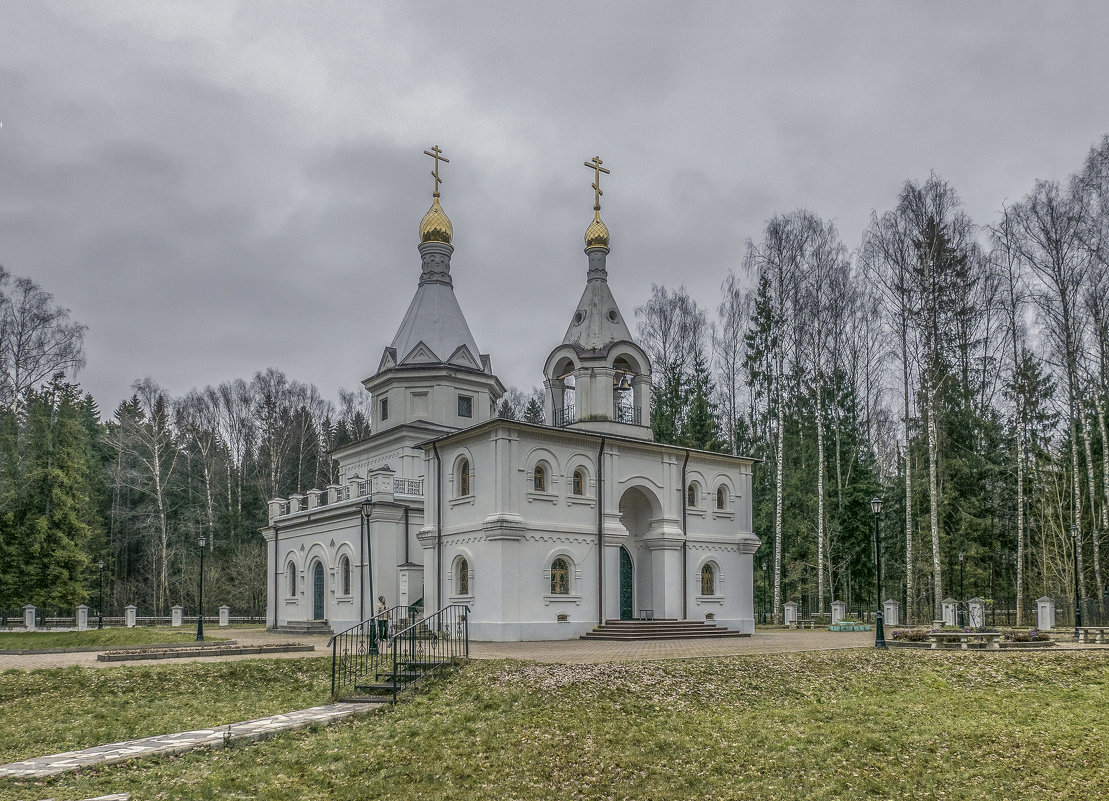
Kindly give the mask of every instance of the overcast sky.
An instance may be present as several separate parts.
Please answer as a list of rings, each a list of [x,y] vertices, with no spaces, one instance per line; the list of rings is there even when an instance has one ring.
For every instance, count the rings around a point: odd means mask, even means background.
[[[922,180],[933,170],[954,185],[977,223],[991,223],[1004,202],[1021,198],[1038,178],[1066,178],[1109,127],[1109,9],[1107,3],[450,3],[0,2],[0,261],[12,274],[32,276],[87,326],[87,368],[77,377],[109,415],[135,379],[149,374],[174,394],[274,366],[334,397],[373,372],[417,285],[417,225],[430,204],[432,164],[422,151],[437,143],[452,162],[442,167],[442,204],[454,223],[454,287],[478,344],[506,384],[539,385],[544,357],[561,341],[585,282],[583,233],[592,216],[591,174],[582,163],[597,154],[613,172],[605,180],[604,217],[611,231],[610,285],[628,318],[656,284],[685,285],[702,305],[714,307],[727,270],[740,270],[744,245],[773,214],[803,206],[836,221],[848,246],[856,245],[872,211],[889,209],[905,179]]]

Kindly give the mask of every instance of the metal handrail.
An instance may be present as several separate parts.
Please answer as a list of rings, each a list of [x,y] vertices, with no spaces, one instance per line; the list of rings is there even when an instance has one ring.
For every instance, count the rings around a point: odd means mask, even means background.
[[[339,689],[348,685],[352,686],[371,671],[376,672],[381,655],[381,643],[388,647],[388,629],[397,630],[401,620],[407,620],[408,605],[395,605],[383,613],[377,614],[333,635],[326,646],[331,649],[333,659],[331,689],[332,698],[337,697]],[[386,622],[386,635],[381,637],[380,626],[382,622]]]
[[[468,625],[469,607],[464,605],[452,604],[396,633],[390,640],[389,647],[392,653],[393,661],[391,678],[393,703],[396,703],[398,692],[415,679],[453,664],[460,658],[468,658],[469,648]],[[416,673],[410,672],[413,667],[418,668]]]
[[[398,692],[418,678],[468,656],[468,606],[450,605],[425,618],[418,618],[412,623],[411,606],[398,604],[384,613],[358,623],[332,636],[328,642],[333,657],[331,696],[336,699],[345,688],[357,688],[360,682],[368,677],[373,683],[386,676],[394,704]],[[384,635],[380,625],[383,621],[387,623]]]

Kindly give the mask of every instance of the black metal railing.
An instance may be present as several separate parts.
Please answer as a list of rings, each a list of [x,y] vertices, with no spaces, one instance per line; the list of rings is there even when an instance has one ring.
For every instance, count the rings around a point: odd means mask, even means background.
[[[395,704],[398,693],[419,678],[468,657],[468,607],[453,605],[444,608],[426,618],[413,618],[410,606],[396,606],[383,615],[363,621],[333,636],[329,642],[333,654],[332,677],[332,698],[350,695],[389,695]]]
[[[577,421],[575,405],[568,405],[561,408],[554,409],[553,414],[553,424],[557,427],[565,427]]]
[[[614,403],[613,418],[616,422],[635,424],[640,424],[641,420],[641,407],[621,404],[619,402]]]
[[[376,682],[376,676],[388,657],[387,665],[391,666],[391,656],[388,652],[389,635],[411,624],[408,605],[397,605],[383,613],[368,619],[332,636],[328,643],[333,653],[332,678],[332,697],[351,692],[357,683],[370,677]]]
[[[392,701],[396,702],[398,692],[419,678],[457,663],[459,659],[468,658],[468,607],[463,605],[450,605],[397,633],[391,640],[393,666],[390,681],[392,685]]]

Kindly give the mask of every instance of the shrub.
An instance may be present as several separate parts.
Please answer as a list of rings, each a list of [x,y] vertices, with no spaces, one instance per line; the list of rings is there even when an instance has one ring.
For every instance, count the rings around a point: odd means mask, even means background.
[[[1036,629],[1026,631],[1020,630],[1014,630],[1005,632],[1004,638],[1013,642],[1040,642],[1050,640],[1050,636]]]
[[[928,637],[929,631],[922,629],[899,629],[893,631],[891,639],[904,642],[925,642]]]

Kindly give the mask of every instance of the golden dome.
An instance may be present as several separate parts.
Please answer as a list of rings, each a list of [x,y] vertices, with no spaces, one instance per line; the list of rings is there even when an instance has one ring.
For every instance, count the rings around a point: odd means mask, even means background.
[[[451,244],[453,235],[452,224],[440,205],[438,193],[435,193],[432,206],[423,218],[419,227],[420,243],[439,242]]]
[[[590,224],[585,233],[585,242],[586,248],[601,247],[608,248],[610,235],[606,226],[600,218],[599,210],[595,210],[594,220]]]

